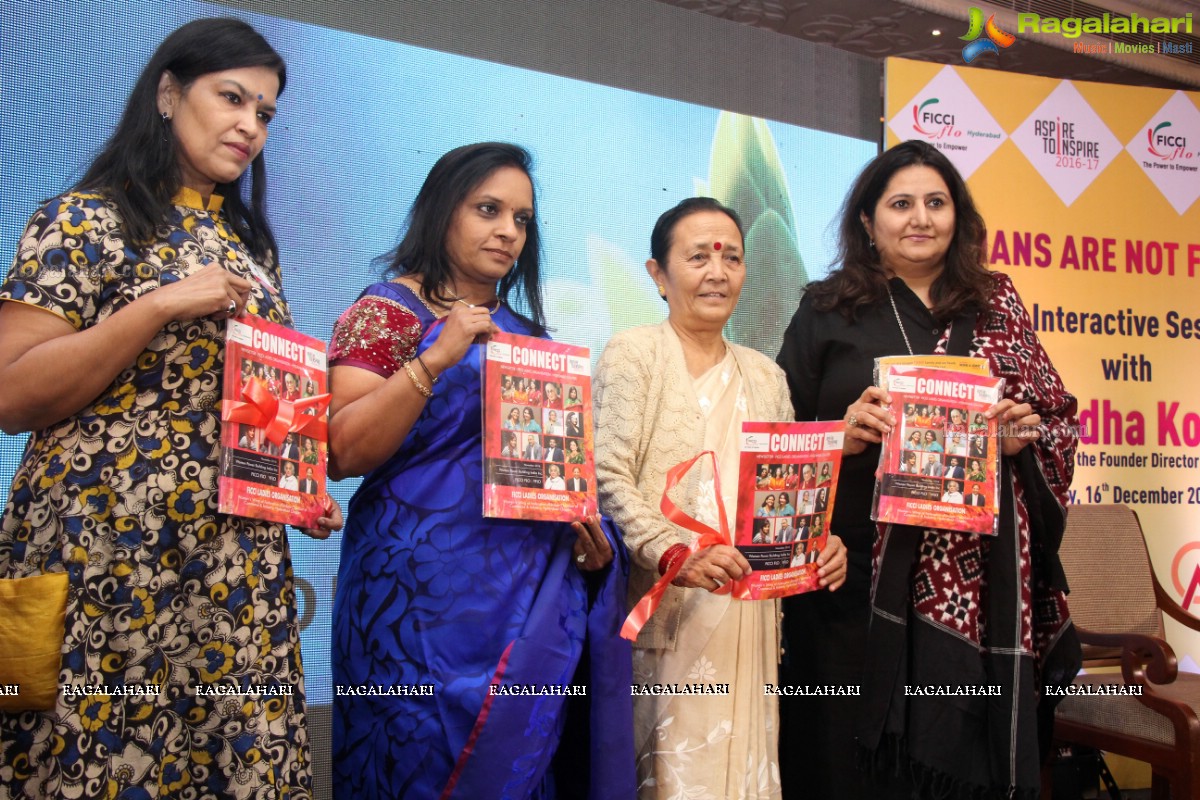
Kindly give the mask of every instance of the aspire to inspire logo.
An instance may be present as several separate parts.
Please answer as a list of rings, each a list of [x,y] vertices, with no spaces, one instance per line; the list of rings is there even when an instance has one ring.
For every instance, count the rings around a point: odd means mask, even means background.
[[[988,16],[985,24],[983,11],[976,7],[971,7],[969,11],[969,29],[967,34],[959,38],[963,41],[970,42],[963,48],[962,55],[965,63],[970,64],[982,53],[989,52],[998,54],[1000,50],[1011,46],[1016,40],[1015,36],[1002,30],[995,24],[995,14]]]
[[[1175,135],[1163,130],[1172,126],[1172,122],[1165,121],[1147,130],[1148,150],[1150,154],[1164,161],[1173,161],[1177,159],[1192,159],[1195,154],[1187,149],[1187,138],[1181,135]],[[1164,148],[1168,152],[1161,152],[1159,148]]]

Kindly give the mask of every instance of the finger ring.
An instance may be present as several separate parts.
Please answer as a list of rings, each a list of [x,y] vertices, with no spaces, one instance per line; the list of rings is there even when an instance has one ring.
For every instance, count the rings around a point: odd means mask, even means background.
[[[586,554],[580,554],[576,556],[576,561],[579,565],[585,563],[587,557]]]
[[[228,305],[226,311],[227,314],[232,316],[236,312],[237,308],[236,301],[231,300]]]
[[[847,420],[847,425],[850,427],[854,427],[858,426],[858,419],[856,413],[851,413]]]
[[[723,587],[724,583],[718,579],[714,578],[712,578],[713,581],[718,589]]]

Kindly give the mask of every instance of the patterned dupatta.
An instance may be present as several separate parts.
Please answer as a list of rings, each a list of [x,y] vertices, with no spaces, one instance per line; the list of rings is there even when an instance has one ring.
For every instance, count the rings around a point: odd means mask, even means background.
[[[1041,438],[1014,457],[1002,457],[997,491],[1001,492],[999,536],[993,537],[881,524],[875,543],[871,619],[859,736],[870,770],[908,774],[919,797],[1037,798],[1041,757],[1048,746],[1054,704],[1042,694],[1044,685],[1068,685],[1078,670],[1081,655],[1065,602],[1066,582],[1057,554],[1065,522],[1065,506],[1077,440],[1076,399],[1067,392],[1034,332],[1024,306],[1007,276],[999,274],[987,310],[954,320],[935,352],[986,357],[994,373],[1006,379],[1005,397],[1030,404],[1042,418]]]

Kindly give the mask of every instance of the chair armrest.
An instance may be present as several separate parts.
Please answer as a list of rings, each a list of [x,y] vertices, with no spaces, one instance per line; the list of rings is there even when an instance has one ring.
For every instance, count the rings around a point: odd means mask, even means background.
[[[1165,591],[1155,576],[1154,582],[1156,599],[1159,609],[1173,619],[1194,631],[1200,632],[1200,618],[1191,614],[1180,606],[1178,602]]]
[[[1144,686],[1148,682],[1161,685],[1174,682],[1178,672],[1177,657],[1168,643],[1161,638],[1132,632],[1118,633],[1101,633],[1088,630],[1075,626],[1081,643],[1096,646],[1121,648],[1122,674],[1126,684]]]

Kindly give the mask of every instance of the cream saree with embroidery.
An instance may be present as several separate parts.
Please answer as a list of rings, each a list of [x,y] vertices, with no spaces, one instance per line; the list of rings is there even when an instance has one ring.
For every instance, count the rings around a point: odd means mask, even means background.
[[[727,693],[634,697],[634,723],[640,800],[763,800],[781,797],[778,758],[778,713],[775,698],[764,694],[764,684],[776,684],[778,651],[777,606],[776,601],[738,601],[700,589],[690,589],[685,603],[676,650],[634,649],[634,681],[639,684],[703,684],[718,691],[727,685]],[[717,453],[723,499],[731,531],[736,510],[741,423],[750,418],[743,383],[732,351],[722,362],[692,381],[700,406],[707,419],[705,447]],[[711,465],[704,459],[693,468],[702,470],[696,519],[715,528],[718,514]]]

